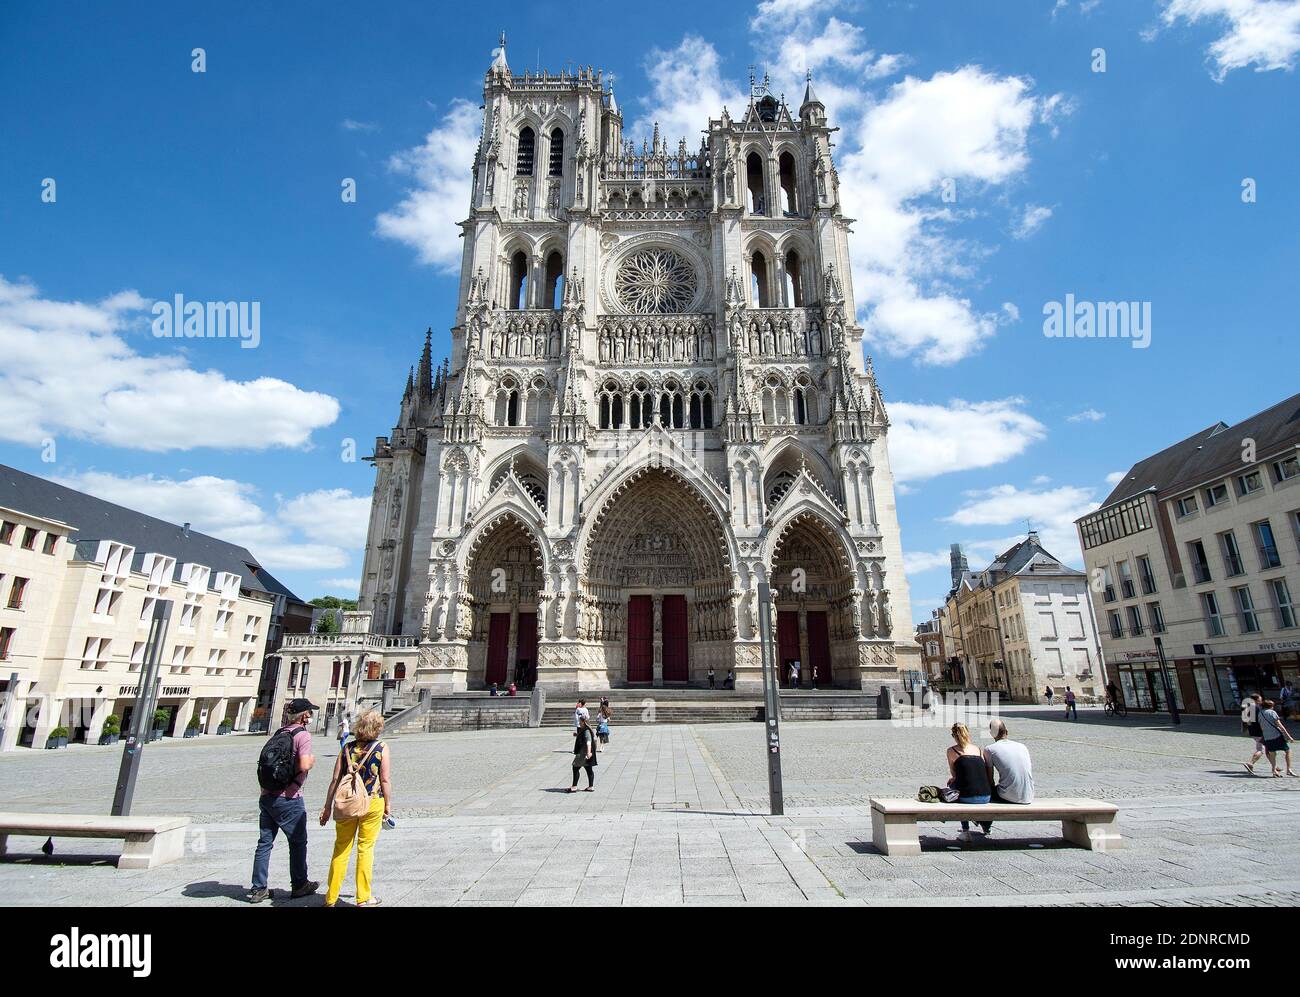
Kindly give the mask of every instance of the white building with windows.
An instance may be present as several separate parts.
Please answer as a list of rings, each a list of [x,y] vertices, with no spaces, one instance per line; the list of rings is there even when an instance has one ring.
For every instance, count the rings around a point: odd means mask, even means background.
[[[847,236],[826,113],[810,82],[797,109],[756,82],[747,105],[706,122],[699,146],[654,137],[637,147],[624,139],[622,114],[600,71],[514,73],[503,47],[484,78],[482,134],[475,161],[450,359],[435,371],[429,343],[408,380],[396,428],[375,443],[376,478],[359,604],[376,634],[417,639],[414,687],[446,692],[514,682],[570,689],[699,683],[710,666],[719,677],[734,668],[739,689],[760,684],[757,589],[763,579],[773,586],[780,661],[800,660],[805,681],[873,690],[917,666],[887,443],[889,419],[857,326]]]
[[[1060,699],[1068,686],[1083,700],[1102,696],[1106,680],[1085,574],[1064,564],[1042,547],[1037,533],[1031,530],[1025,539],[1008,549],[981,572],[962,575],[945,608],[945,615],[957,622],[945,640],[961,665],[965,687],[1001,690],[1015,702],[1045,703],[1044,689],[1050,685]]]
[[[1098,581],[1097,610],[1105,652],[1130,707],[1168,709],[1168,700],[1154,638],[1160,637],[1173,681],[1171,690],[1179,709],[1203,713],[1236,712],[1243,697],[1257,691],[1274,698],[1282,686],[1300,681],[1300,631],[1297,601],[1300,586],[1300,394],[1232,426],[1219,422],[1135,465],[1097,511],[1077,521],[1086,563]]]
[[[98,741],[106,717],[117,714],[126,728],[137,701],[150,622],[158,599],[172,602],[171,624],[161,651],[159,708],[167,712],[166,732],[180,737],[196,717],[203,731],[214,732],[226,718],[236,730],[247,729],[252,717],[269,634],[279,626],[277,607],[295,598],[243,548],[115,505],[0,464],[0,688],[5,695],[3,750],[19,745],[42,747],[52,728],[67,726],[72,740]]]

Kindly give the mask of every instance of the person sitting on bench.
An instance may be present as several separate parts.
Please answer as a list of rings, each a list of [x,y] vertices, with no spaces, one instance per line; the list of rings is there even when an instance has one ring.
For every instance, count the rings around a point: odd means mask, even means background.
[[[1005,723],[1000,719],[992,719],[989,724],[989,732],[995,742],[984,749],[989,783],[993,786],[990,802],[999,802],[1015,804],[1031,804],[1034,798],[1034,789],[1031,758],[1027,747],[1022,743],[1011,740]],[[983,825],[986,835],[992,825],[992,821]]]

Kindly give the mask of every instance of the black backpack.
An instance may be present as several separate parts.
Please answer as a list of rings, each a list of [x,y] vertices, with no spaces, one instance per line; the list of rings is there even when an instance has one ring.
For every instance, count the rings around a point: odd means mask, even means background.
[[[292,728],[282,728],[271,736],[263,747],[259,756],[257,771],[258,781],[262,788],[272,792],[280,792],[293,780],[297,772],[297,759],[294,747],[294,732]]]

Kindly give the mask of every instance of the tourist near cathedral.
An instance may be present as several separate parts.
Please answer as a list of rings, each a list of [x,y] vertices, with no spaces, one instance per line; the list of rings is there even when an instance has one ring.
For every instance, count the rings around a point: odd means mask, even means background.
[[[888,444],[889,416],[859,329],[829,121],[810,77],[797,106],[752,78],[747,107],[718,107],[702,140],[626,137],[615,93],[597,70],[514,73],[503,41],[484,79],[482,128],[463,229],[464,249],[450,357],[435,364],[429,338],[398,403],[396,425],[376,441],[374,490],[359,598],[372,633],[418,642],[418,661],[403,670],[416,689],[440,694],[514,683],[563,691],[702,684],[709,669],[751,692],[762,684],[757,585],[772,585],[778,665],[799,661],[804,684],[877,692],[919,659],[902,559]]]

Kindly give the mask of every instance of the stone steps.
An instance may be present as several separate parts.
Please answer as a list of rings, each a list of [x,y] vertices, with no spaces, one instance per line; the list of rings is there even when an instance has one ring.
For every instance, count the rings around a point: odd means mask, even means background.
[[[636,700],[621,704],[611,701],[613,712],[612,725],[616,727],[654,723],[727,723],[761,721],[765,715],[762,702],[732,704],[656,702],[653,710]],[[573,706],[566,705],[561,707],[548,706],[542,715],[541,727],[573,727]],[[589,703],[594,727],[596,722],[596,713]]]

